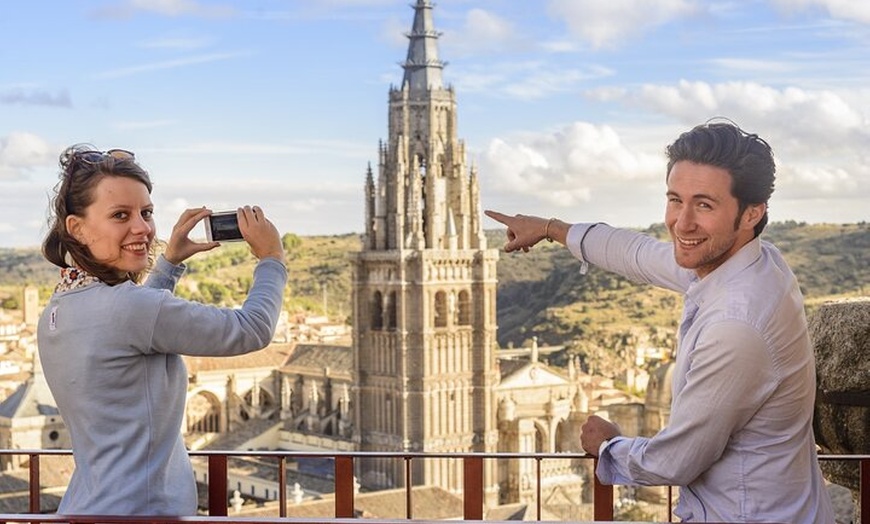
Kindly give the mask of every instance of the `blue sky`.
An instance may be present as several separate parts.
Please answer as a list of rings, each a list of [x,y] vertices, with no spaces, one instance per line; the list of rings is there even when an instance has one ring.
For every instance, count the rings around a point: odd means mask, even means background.
[[[771,219],[842,223],[868,220],[870,207],[870,2],[838,0],[439,0],[433,10],[446,82],[457,90],[459,135],[466,143],[469,163],[478,164],[483,208],[635,227],[662,221],[664,202],[664,147],[682,131],[715,116],[726,116],[771,142],[779,165],[776,190],[771,202]],[[159,237],[166,237],[182,208],[206,205],[218,211],[246,204],[261,204],[282,233],[339,234],[363,231],[363,186],[367,164],[376,161],[379,140],[387,138],[387,90],[400,81],[413,14],[409,0],[145,0],[63,1],[8,0],[0,24],[0,247],[38,246],[44,234],[47,202],[58,174],[57,156],[66,145],[81,142],[133,150],[153,178]]]

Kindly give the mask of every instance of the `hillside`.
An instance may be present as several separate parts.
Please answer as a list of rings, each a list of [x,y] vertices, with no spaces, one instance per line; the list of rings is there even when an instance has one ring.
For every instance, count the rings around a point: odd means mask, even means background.
[[[627,350],[639,346],[671,348],[681,306],[680,297],[673,293],[635,284],[592,267],[587,275],[580,276],[577,262],[562,247],[545,243],[526,254],[500,254],[498,266],[498,341],[503,347],[527,345],[535,335],[541,345],[565,345],[571,353],[581,354],[591,364],[601,352],[615,353],[620,360],[633,357]],[[868,294],[870,279],[870,224],[819,225],[787,222],[770,224],[764,236],[779,247],[799,278],[809,308],[832,297]],[[352,293],[349,254],[361,248],[357,234],[303,237],[290,234],[284,236],[290,280],[285,306],[288,310],[322,314],[325,307],[331,317],[350,320]],[[253,258],[243,244],[228,244],[214,251],[194,257],[177,292],[180,296],[223,305],[239,304],[250,283]],[[15,307],[23,284],[39,285],[43,299],[47,298],[54,284],[56,271],[40,257],[38,250],[0,249],[0,306]],[[490,247],[500,248],[504,241],[504,231],[487,231]],[[654,225],[646,231],[659,237],[665,234],[663,225]]]

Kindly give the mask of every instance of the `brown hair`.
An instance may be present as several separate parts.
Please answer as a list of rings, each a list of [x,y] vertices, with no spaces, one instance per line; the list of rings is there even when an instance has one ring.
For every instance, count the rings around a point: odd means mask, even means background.
[[[127,281],[139,282],[144,273],[129,273],[119,274],[117,270],[97,261],[86,246],[74,238],[67,229],[66,220],[69,215],[83,216],[94,200],[94,191],[100,181],[107,177],[125,177],[144,183],[150,195],[153,185],[147,172],[136,163],[132,153],[117,155],[102,152],[87,144],[76,144],[65,149],[60,155],[59,162],[61,169],[51,202],[48,221],[49,230],[42,244],[42,255],[51,263],[62,268],[77,266],[109,285],[114,285]],[[149,258],[149,269],[153,261],[153,252]]]

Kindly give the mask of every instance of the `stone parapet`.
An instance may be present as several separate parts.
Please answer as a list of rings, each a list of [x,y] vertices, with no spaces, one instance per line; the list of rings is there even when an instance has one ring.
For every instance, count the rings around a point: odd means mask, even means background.
[[[819,307],[809,320],[809,331],[815,353],[817,376],[817,394],[815,407],[814,428],[816,440],[824,454],[870,454],[870,386],[870,296],[829,302]],[[822,461],[821,466],[826,478],[830,481],[849,488],[852,492],[854,502],[858,500],[859,480],[858,461]]]

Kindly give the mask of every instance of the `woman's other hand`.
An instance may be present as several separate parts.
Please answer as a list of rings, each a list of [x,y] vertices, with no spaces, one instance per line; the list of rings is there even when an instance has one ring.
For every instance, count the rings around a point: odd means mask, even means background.
[[[196,253],[207,251],[219,246],[220,242],[195,242],[189,238],[190,233],[196,225],[212,212],[211,210],[204,208],[187,209],[180,216],[177,222],[173,227],[164,255],[167,261],[174,265],[180,264]]]
[[[254,255],[259,259],[266,257],[273,257],[284,263],[284,251],[280,236],[277,229],[271,221],[267,219],[262,209],[258,206],[246,206],[237,210],[240,230],[244,238],[251,248]]]

